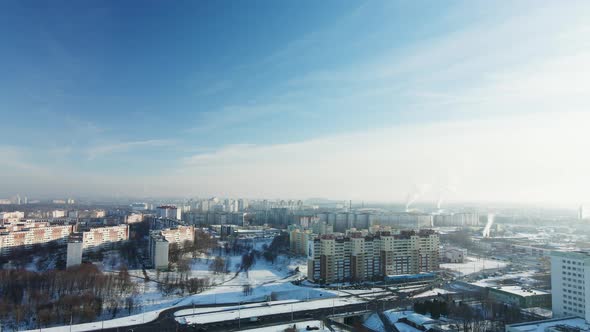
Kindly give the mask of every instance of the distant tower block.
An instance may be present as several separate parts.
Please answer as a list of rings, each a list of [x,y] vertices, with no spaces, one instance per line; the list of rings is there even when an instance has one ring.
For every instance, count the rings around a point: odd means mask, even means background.
[[[578,219],[581,220],[587,219],[589,218],[587,206],[586,208],[584,205],[580,205],[578,211]]]
[[[66,268],[74,266],[80,265],[82,261],[83,243],[79,238],[74,240],[70,240],[67,245],[67,253]]]

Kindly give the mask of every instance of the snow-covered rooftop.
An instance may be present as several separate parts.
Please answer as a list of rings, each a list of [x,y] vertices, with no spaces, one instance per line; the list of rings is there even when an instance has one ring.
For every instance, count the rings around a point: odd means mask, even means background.
[[[434,288],[434,289],[426,291],[417,295],[413,296],[413,298],[417,298],[430,297],[439,295],[450,294],[455,294],[456,292],[451,291],[439,288]]]
[[[512,294],[524,297],[526,297],[538,295],[545,295],[549,294],[548,292],[540,290],[527,288],[520,286],[499,286],[497,287],[491,287],[491,289],[493,289],[503,291]]]
[[[581,330],[590,330],[590,326],[583,318],[573,317],[567,318],[562,318],[522,323],[507,325],[506,327],[506,331],[523,332],[543,332],[547,331],[551,328],[559,325],[566,326],[574,328],[578,328]]]

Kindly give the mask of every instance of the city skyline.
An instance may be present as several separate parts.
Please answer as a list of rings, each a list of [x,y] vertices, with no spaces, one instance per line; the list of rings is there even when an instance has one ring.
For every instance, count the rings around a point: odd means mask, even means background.
[[[449,201],[500,201],[570,203],[573,207],[590,199],[590,180],[586,174],[590,161],[586,152],[588,113],[590,44],[587,40],[589,3],[572,1],[567,7],[551,2],[488,3],[432,2],[427,6],[393,2],[326,2],[234,4],[232,8],[219,3],[186,3],[173,7],[157,4],[103,2],[93,7],[56,5],[51,8],[19,2],[1,4],[0,24],[7,35],[0,95],[4,102],[0,109],[4,124],[0,166],[1,193],[46,196],[54,194],[143,196],[320,197],[342,199],[404,202],[408,196],[422,191],[425,200],[435,201],[442,191]]]

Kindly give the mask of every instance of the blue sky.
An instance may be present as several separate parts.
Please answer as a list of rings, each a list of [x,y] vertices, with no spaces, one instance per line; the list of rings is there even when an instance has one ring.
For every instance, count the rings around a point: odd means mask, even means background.
[[[431,170],[400,169],[394,156],[406,155],[405,163],[424,163],[423,156],[440,152],[425,142],[440,142],[440,126],[458,126],[453,142],[485,142],[481,132],[503,128],[502,122],[523,126],[510,128],[519,132],[550,123],[563,111],[580,117],[588,105],[585,74],[588,48],[588,3],[571,1],[564,5],[553,2],[393,1],[191,1],[171,3],[159,1],[121,1],[59,2],[8,1],[0,3],[0,26],[3,43],[0,50],[0,110],[4,133],[0,149],[7,158],[0,164],[5,184],[0,193],[63,194],[121,193],[131,195],[226,195],[294,197],[331,196],[389,200],[401,199],[417,187],[452,188],[459,200],[555,200],[557,196],[537,194],[558,188],[535,186],[551,169],[543,169],[522,184],[529,190],[516,196],[512,187],[526,163],[538,164],[541,160],[527,160],[507,173],[512,174],[493,190],[482,190],[480,179],[486,167],[478,164],[479,150],[450,164],[471,168],[470,178],[435,159]],[[381,167],[348,165],[342,171],[350,180],[333,177],[334,170],[364,154]],[[496,145],[489,148],[500,155],[520,155],[518,150]],[[587,194],[579,183],[571,200]],[[374,135],[362,145],[353,140],[358,136]],[[563,180],[564,189],[576,182],[574,178]],[[525,132],[515,142],[526,143]],[[466,128],[481,128],[465,135]],[[581,164],[587,161],[574,159],[569,162]],[[368,173],[383,175],[367,179]]]

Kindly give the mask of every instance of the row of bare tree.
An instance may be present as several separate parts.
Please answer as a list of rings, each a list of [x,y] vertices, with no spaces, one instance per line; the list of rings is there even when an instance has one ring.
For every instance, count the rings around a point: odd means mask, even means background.
[[[24,270],[0,270],[0,319],[4,321],[10,321],[16,326],[24,322],[33,323],[38,327],[59,323],[82,322],[93,321],[104,309],[114,307],[118,309],[121,299],[126,299],[134,293],[135,285],[131,282],[129,274],[124,267],[118,274],[105,274],[92,264],[83,264],[66,270],[52,270],[44,272],[35,272]]]

